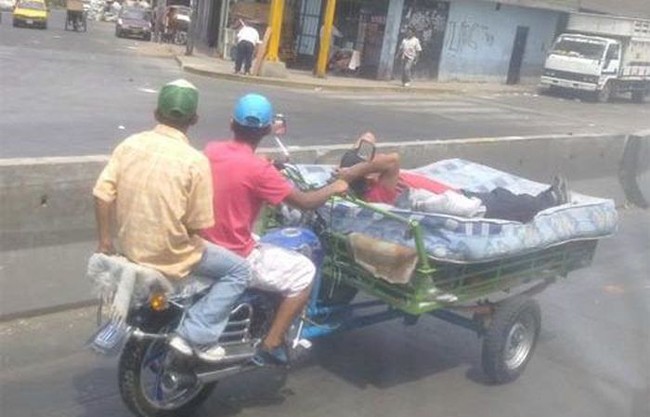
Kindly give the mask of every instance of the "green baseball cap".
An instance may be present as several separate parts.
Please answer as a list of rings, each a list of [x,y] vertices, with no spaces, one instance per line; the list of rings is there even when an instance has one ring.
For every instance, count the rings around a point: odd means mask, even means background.
[[[198,89],[192,84],[186,80],[182,79],[178,79],[163,86],[160,91],[158,97],[158,105],[157,110],[162,116],[176,122],[189,122],[196,114],[198,106]]]

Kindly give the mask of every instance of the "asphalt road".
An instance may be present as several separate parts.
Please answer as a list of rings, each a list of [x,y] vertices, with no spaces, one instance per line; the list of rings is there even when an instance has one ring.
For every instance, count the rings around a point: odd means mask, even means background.
[[[650,221],[645,211],[627,210],[622,212],[621,229],[617,235],[600,243],[593,266],[573,273],[538,296],[543,315],[542,331],[537,349],[523,376],[512,384],[498,386],[488,385],[480,369],[480,341],[470,332],[432,318],[424,318],[415,326],[407,327],[398,322],[390,322],[334,336],[316,343],[310,359],[287,375],[278,371],[262,371],[224,381],[199,411],[197,417],[239,416],[294,417],[396,417],[646,417],[650,415],[650,302]],[[125,417],[130,415],[121,402],[116,382],[116,359],[96,357],[81,347],[93,329],[94,310],[84,309],[0,324],[0,414],[4,417]]]
[[[516,92],[484,95],[479,86],[469,85],[462,94],[421,95],[405,93],[399,94],[327,92],[306,90],[293,90],[214,80],[182,73],[172,58],[153,57],[143,53],[148,43],[114,37],[112,24],[91,22],[88,33],[64,32],[63,27],[63,12],[54,11],[47,31],[11,27],[10,13],[5,13],[0,32],[0,157],[35,157],[69,155],[106,154],[127,135],[151,127],[157,89],[166,82],[183,76],[197,84],[201,92],[200,123],[190,132],[194,143],[200,149],[209,139],[228,138],[230,113],[235,98],[247,92],[255,91],[265,93],[275,102],[277,111],[289,115],[289,143],[295,146],[339,143],[350,140],[363,130],[373,129],[385,140],[396,141],[577,132],[630,132],[650,127],[650,105],[636,105],[623,100],[604,105],[577,101],[570,98],[538,96],[532,87],[529,93]]]

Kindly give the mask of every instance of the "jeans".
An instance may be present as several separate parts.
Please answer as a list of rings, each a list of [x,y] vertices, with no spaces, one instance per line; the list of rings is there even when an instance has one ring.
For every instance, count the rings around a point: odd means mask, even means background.
[[[208,293],[188,309],[183,320],[177,330],[177,334],[194,345],[209,345],[217,342],[227,323],[231,311],[236,301],[249,285],[252,275],[248,262],[243,258],[226,249],[210,243],[205,242],[206,247],[201,261],[193,269],[192,274],[207,277],[215,280]]]
[[[405,84],[410,83],[412,80],[412,72],[415,61],[415,60],[407,58],[403,58],[403,62],[402,83]]]
[[[515,194],[506,189],[500,188],[496,188],[490,192],[484,193],[479,193],[464,191],[462,192],[468,197],[475,197],[480,199],[486,208],[485,217],[498,219],[518,221],[524,223],[532,220],[537,213],[548,208],[555,206],[557,202],[549,189],[536,196],[525,194]]]
[[[249,73],[251,69],[252,63],[252,58],[255,48],[252,42],[245,41],[240,41],[237,45],[236,57],[235,64],[235,72],[240,72],[243,64],[245,73]]]

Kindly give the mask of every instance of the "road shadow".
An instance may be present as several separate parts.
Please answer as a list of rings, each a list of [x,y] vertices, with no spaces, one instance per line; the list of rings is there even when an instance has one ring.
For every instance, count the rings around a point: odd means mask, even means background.
[[[468,367],[471,371],[470,375],[480,374],[480,341],[471,333],[440,321],[423,318],[420,323],[413,326],[403,326],[399,323],[385,324],[338,335],[318,341],[314,348],[313,357],[305,366],[317,365],[347,382],[361,389],[371,386],[381,389],[385,389],[423,379],[461,367]],[[483,383],[479,378],[471,378],[467,377],[473,381]]]
[[[289,397],[294,395],[293,391],[285,387],[289,371],[284,368],[263,368],[257,370],[234,376],[218,383],[217,387],[214,392],[202,406],[193,415],[197,417],[223,417],[236,415],[246,410],[269,407],[281,404]]]

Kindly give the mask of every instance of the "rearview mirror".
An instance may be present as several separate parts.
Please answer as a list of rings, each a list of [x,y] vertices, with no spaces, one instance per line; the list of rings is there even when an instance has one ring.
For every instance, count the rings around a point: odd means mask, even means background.
[[[286,117],[282,114],[276,114],[273,123],[273,127],[272,127],[274,135],[281,136],[285,135],[287,132],[287,124]]]

